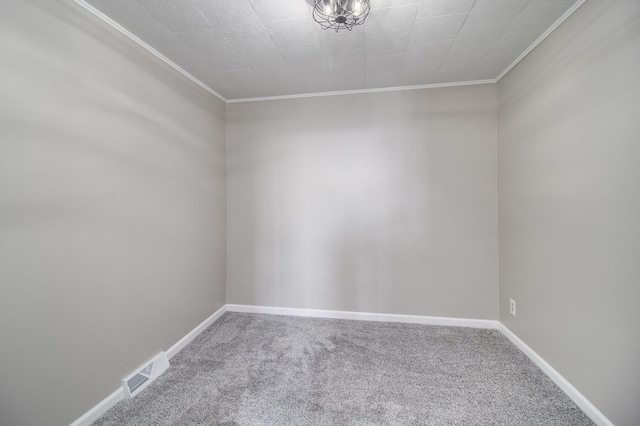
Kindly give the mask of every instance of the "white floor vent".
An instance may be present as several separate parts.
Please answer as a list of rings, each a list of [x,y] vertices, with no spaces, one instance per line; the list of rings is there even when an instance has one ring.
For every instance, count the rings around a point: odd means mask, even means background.
[[[154,357],[153,359],[146,363],[134,373],[123,380],[124,399],[131,399],[139,393],[164,372],[169,368],[169,361],[165,352],[163,351]]]

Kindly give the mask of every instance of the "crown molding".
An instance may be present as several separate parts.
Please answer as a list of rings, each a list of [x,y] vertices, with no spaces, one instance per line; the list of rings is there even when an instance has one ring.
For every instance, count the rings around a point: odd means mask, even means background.
[[[160,59],[202,88],[226,103],[227,99],[196,78],[155,49],[113,20],[88,3],[84,0],[73,0],[79,5],[111,26],[129,38]]]
[[[93,14],[141,46],[202,88],[226,103],[238,103],[318,97],[387,92],[464,86],[484,84],[494,84],[498,82],[570,16],[588,0],[579,0],[570,8],[517,58],[494,79],[432,84],[409,86],[400,86],[383,88],[363,89],[341,91],[309,93],[288,95],[232,99],[227,99],[175,63],[132,33],[88,3],[84,0],[73,0],[79,5]]]
[[[363,89],[340,91],[288,95],[265,97],[234,99],[228,99],[226,103],[238,103],[290,99],[314,97],[330,96],[347,95],[373,93],[399,91],[453,87],[486,84],[492,84],[498,82],[494,78],[487,80],[481,80],[457,82],[432,84],[409,86],[404,86],[381,88]]]
[[[500,80],[503,77],[521,61],[546,38],[559,26],[580,7],[588,0],[579,0],[570,8],[553,24],[537,39],[515,60],[504,70],[500,73],[496,79],[496,82]]]

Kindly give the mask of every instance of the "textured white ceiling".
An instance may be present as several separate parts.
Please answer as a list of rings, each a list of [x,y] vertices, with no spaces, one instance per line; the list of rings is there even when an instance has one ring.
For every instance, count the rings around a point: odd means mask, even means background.
[[[555,0],[371,0],[371,12],[364,25],[349,31],[322,30],[312,17],[310,0],[84,0],[145,42],[204,84],[227,99],[238,99],[340,91],[463,82],[495,79],[577,1]]]

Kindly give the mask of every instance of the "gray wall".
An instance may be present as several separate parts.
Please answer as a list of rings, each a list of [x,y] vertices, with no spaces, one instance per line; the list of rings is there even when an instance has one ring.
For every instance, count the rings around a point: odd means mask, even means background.
[[[616,425],[637,425],[640,418],[640,309],[640,124],[640,1],[589,0],[499,83],[499,140],[500,320],[564,376]],[[517,301],[517,318],[510,317],[508,309],[509,297]]]
[[[617,424],[632,425],[640,416],[636,395],[640,394],[640,310],[640,221],[640,119],[640,4],[636,1],[589,1],[498,84],[498,121],[496,125],[496,87],[492,85],[237,104],[228,105],[227,124],[229,224],[225,227],[225,105],[70,1],[2,2],[0,17],[0,405],[0,425],[69,424],[118,387],[119,379],[160,350],[165,350],[226,302],[262,305],[494,319],[498,318],[496,184],[500,202],[500,319]],[[518,301],[518,318],[508,315],[508,298]],[[227,229],[229,261],[226,269]]]
[[[481,85],[464,87],[227,104],[228,197],[228,303],[272,306],[490,319],[498,317],[496,159],[496,85]]]
[[[225,177],[225,105],[71,1],[4,1],[0,6],[0,269],[0,425],[62,425],[71,423],[120,386],[119,380],[156,353],[171,346],[225,303],[226,250]]]

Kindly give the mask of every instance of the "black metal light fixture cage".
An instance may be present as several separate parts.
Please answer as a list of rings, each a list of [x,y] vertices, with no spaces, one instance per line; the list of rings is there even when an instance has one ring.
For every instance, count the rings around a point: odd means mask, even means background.
[[[370,0],[314,0],[313,19],[321,25],[322,29],[335,29],[336,32],[341,29],[352,30],[354,26],[361,25],[365,22],[367,16],[370,10]]]

